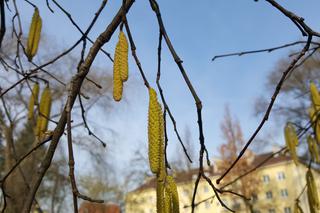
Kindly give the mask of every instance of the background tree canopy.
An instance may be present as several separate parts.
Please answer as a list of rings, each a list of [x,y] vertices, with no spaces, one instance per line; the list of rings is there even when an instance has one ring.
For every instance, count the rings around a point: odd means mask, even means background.
[[[0,206],[3,212],[14,212],[47,211],[51,212],[78,211],[79,202],[83,200],[100,203],[107,201],[113,201],[123,205],[125,194],[147,179],[153,178],[157,180],[157,209],[162,211],[164,198],[169,199],[169,212],[177,212],[178,206],[174,177],[175,172],[197,170],[191,202],[191,212],[195,211],[197,194],[200,181],[205,181],[219,201],[227,210],[234,211],[220,199],[223,189],[220,182],[226,183],[231,180],[228,176],[238,176],[242,183],[242,189],[234,188],[234,193],[245,200],[252,195],[246,184],[252,181],[248,173],[243,179],[241,173],[244,167],[251,167],[247,161],[252,152],[249,148],[267,124],[270,116],[279,118],[282,135],[285,121],[294,124],[294,136],[302,138],[302,147],[310,147],[305,135],[317,139],[318,111],[317,101],[313,101],[314,119],[308,115],[307,110],[310,106],[310,81],[319,89],[319,41],[320,34],[314,25],[319,23],[319,15],[312,10],[320,4],[315,1],[309,4],[277,2],[273,0],[227,3],[207,1],[203,2],[165,1],[160,3],[155,0],[136,2],[132,0],[115,1],[69,2],[50,0],[39,2],[32,1],[0,0],[1,21],[0,40],[0,60],[1,66],[0,81],[0,175],[1,197]],[[258,116],[249,122],[243,122],[244,135],[233,113],[227,113],[222,125],[222,136],[226,143],[215,153],[220,144],[218,121],[223,119],[224,104],[229,101],[230,111],[236,111],[242,119],[248,119],[254,104]],[[256,61],[243,57],[233,60],[245,60],[238,64],[222,58],[231,56],[282,51],[288,54],[288,49],[292,50],[286,58],[276,52],[268,61],[263,57]],[[212,152],[225,162],[221,168],[221,177],[216,181],[210,180],[204,169],[212,166]],[[260,48],[265,43],[265,49],[212,56],[221,52],[246,48]],[[290,146],[286,145],[275,153],[289,152],[293,156],[297,145]],[[307,160],[311,159],[308,170],[317,162],[306,152]],[[278,41],[281,45],[273,48],[274,40],[279,34],[283,35]],[[253,99],[262,94],[255,105]],[[318,91],[311,96],[317,100]],[[265,77],[273,66],[272,72]],[[253,210],[249,201],[248,208]],[[298,37],[297,41],[289,42]],[[262,82],[267,84],[264,89]]]

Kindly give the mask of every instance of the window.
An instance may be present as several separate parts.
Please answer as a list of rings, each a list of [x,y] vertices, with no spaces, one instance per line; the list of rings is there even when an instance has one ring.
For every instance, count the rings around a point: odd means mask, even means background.
[[[288,193],[287,189],[281,189],[280,193],[281,197],[285,197],[284,198],[288,197]]]
[[[269,183],[270,182],[270,178],[269,175],[263,175],[263,182],[265,183]]]
[[[269,209],[268,212],[271,213],[275,213],[275,209]]]
[[[285,213],[291,213],[291,208],[289,207],[285,207],[284,210]]]
[[[283,172],[278,172],[278,180],[284,180],[285,178],[285,173]]]
[[[267,192],[266,193],[266,198],[268,199],[272,199],[273,195],[272,197],[272,193],[273,192],[269,191]]]

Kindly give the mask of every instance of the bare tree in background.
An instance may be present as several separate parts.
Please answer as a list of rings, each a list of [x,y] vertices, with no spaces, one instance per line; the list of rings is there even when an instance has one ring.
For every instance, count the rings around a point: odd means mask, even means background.
[[[17,161],[36,145],[35,142],[34,128],[36,120],[28,120],[26,115],[30,94],[27,88],[29,85],[20,84],[15,89],[15,93],[1,97],[2,107],[0,110],[0,126],[4,137],[0,149],[2,159],[0,163],[0,177],[4,176],[6,172],[10,170]],[[49,170],[44,178],[44,182],[39,189],[34,209],[46,210],[46,209],[53,213],[60,212],[66,199],[70,199],[69,193],[71,191],[68,186],[69,182],[66,167],[67,161],[63,151],[56,154],[55,158],[52,162]],[[42,157],[45,153],[45,147],[43,146],[34,151],[28,158],[19,165],[18,169],[8,176],[4,185],[6,194],[12,198],[7,200],[7,205],[6,212],[18,212],[22,209],[23,201],[20,197],[29,191],[29,184],[33,175],[36,171]],[[73,69],[77,66],[74,56],[70,55],[63,60],[50,66],[50,69],[57,70],[54,75],[49,75],[50,87],[53,92],[53,109],[52,124],[60,112],[59,111],[62,107],[64,92],[64,83],[70,74],[69,69]],[[103,96],[109,96],[110,88],[100,89],[87,82],[83,86],[86,91],[86,95],[92,99],[83,103],[84,107],[88,111],[93,103],[97,103]],[[1,51],[2,59],[6,58],[10,61],[14,61],[16,46],[13,39],[7,38],[3,44]],[[42,44],[51,50],[38,57],[38,61],[44,61],[56,54],[53,41],[49,42],[44,35]],[[91,78],[98,82],[110,81],[111,75],[100,73],[100,77],[91,74]],[[15,80],[17,76],[10,76],[3,70],[0,76],[3,81],[9,83]],[[47,79],[47,74],[43,73],[36,76],[40,79]],[[96,157],[101,156],[94,148],[90,153]],[[105,103],[111,100],[107,98],[104,102]],[[99,68],[94,68],[98,71]],[[44,80],[45,85],[47,80]]]
[[[237,157],[245,143],[239,121],[232,115],[228,107],[226,107],[223,121],[221,123],[221,129],[223,137],[225,143],[222,144],[219,149],[220,157],[217,163],[218,170],[223,171],[228,168],[231,164]],[[250,199],[255,197],[258,193],[261,180],[253,173],[243,178],[239,181],[234,184],[229,186],[228,189],[229,189],[243,195],[242,200],[246,207],[246,210],[252,213],[254,212],[254,199]],[[254,153],[248,149],[245,155],[244,155],[234,169],[230,172],[226,178],[224,184],[232,180],[239,174],[245,171],[247,171],[253,167]]]
[[[285,101],[280,101],[276,104],[274,108],[274,113],[278,116],[275,116],[276,119],[280,119],[285,121],[289,120],[293,122],[298,126],[302,127],[304,125],[309,121],[308,110],[311,104],[310,99],[310,93],[309,88],[310,82],[314,82],[320,85],[320,55],[319,50],[315,49],[317,50],[314,54],[307,58],[306,58],[305,62],[296,67],[294,72],[287,78],[283,85],[282,90],[281,100],[287,100]],[[273,71],[269,75],[266,83],[266,87],[267,91],[272,91],[276,84],[277,84],[277,80],[282,73],[282,70],[290,63],[290,59],[297,52],[291,51],[291,57],[282,58],[277,64]],[[267,97],[260,97],[257,101],[255,110],[257,114],[263,113],[268,103]]]
[[[313,48],[312,50],[313,54],[308,57],[306,57],[304,62],[297,65],[294,72],[288,77],[284,83],[282,90],[282,96],[279,98],[286,101],[279,101],[274,108],[275,118],[275,122],[282,123],[289,121],[296,125],[298,132],[304,132],[309,125],[310,121],[310,116],[308,112],[311,105],[310,94],[310,83],[313,82],[320,87],[320,57],[319,48]],[[281,74],[282,70],[290,63],[290,57],[288,58],[283,58],[279,60],[277,65],[267,78],[266,89],[270,92],[276,84],[277,79]],[[255,110],[257,114],[262,114],[268,103],[267,97],[261,97],[256,101]],[[307,143],[307,137],[303,137],[299,140],[303,143],[298,147],[302,154],[303,159],[310,159]],[[292,57],[297,53],[291,50],[290,56]]]
[[[82,124],[88,134],[104,146],[106,145],[91,129],[86,118],[87,109],[82,102],[88,97],[87,90],[89,85],[99,91],[101,87],[97,80],[101,77],[91,79],[90,73],[95,73],[92,65],[100,53],[113,62],[111,55],[102,48],[119,29],[127,35],[132,55],[147,91],[150,90],[149,78],[147,79],[137,54],[133,35],[130,30],[131,26],[126,16],[135,0],[124,0],[110,22],[96,39],[91,39],[89,35],[108,1],[102,0],[100,6],[92,16],[87,28],[81,29],[67,9],[55,0],[46,0],[47,9],[54,13],[59,12],[63,14],[70,24],[70,29],[74,29],[80,34],[80,38],[75,40],[73,44],[43,62],[39,56],[33,58],[34,48],[26,48],[23,32],[25,28],[22,24],[22,17],[18,6],[22,4],[34,9],[36,27],[31,27],[30,33],[39,30],[39,10],[38,6],[29,0],[21,1],[12,0],[8,1],[0,0],[1,19],[0,40],[0,46],[5,43],[6,23],[13,23],[12,33],[15,47],[13,53],[14,57],[8,57],[2,53],[0,60],[3,70],[9,77],[8,81],[1,85],[1,115],[4,119],[1,130],[4,142],[4,152],[5,170],[0,181],[3,195],[3,205],[2,212],[17,212],[28,213],[38,202],[36,196],[47,175],[56,155],[58,146],[66,134],[67,138],[69,174],[68,178],[72,189],[72,196],[74,212],[78,212],[78,200],[81,199],[93,202],[104,202],[85,195],[79,189],[75,176],[74,143],[75,125]],[[174,61],[193,99],[197,116],[197,124],[200,149],[198,163],[199,169],[195,180],[191,208],[191,212],[194,212],[196,204],[195,200],[199,184],[202,179],[211,186],[212,192],[218,199],[223,207],[233,212],[220,198],[220,182],[231,173],[236,171],[236,165],[241,165],[248,152],[248,148],[267,121],[274,104],[283,85],[294,71],[299,63],[304,63],[304,59],[309,56],[314,48],[319,48],[319,43],[314,42],[314,38],[320,38],[320,33],[315,31],[306,24],[303,18],[288,10],[273,0],[265,0],[266,3],[288,18],[305,38],[300,44],[305,45],[293,57],[279,77],[277,85],[263,117],[261,121],[251,136],[244,145],[238,156],[232,160],[221,176],[214,184],[204,171],[205,162],[210,167],[210,158],[205,142],[202,108],[203,104],[189,77],[182,60],[177,53],[169,36],[162,18],[160,6],[156,0],[149,0],[150,8],[155,16],[159,34],[157,79],[153,79],[157,84],[159,94],[164,111],[164,130],[168,119],[172,122],[177,135],[176,122],[166,101],[166,89],[161,87],[161,57],[162,41],[167,46]],[[25,117],[27,105],[24,97],[31,93],[31,86],[36,82],[40,83],[43,88],[46,84],[50,84],[50,88],[60,91],[57,101],[63,104],[52,108],[56,115],[50,117],[50,130],[42,140],[33,140],[29,150],[20,156],[15,152],[16,128],[22,127],[15,122]],[[81,54],[76,56],[76,65],[68,69],[71,76],[61,76],[54,67],[70,54],[74,50]],[[24,165],[33,161],[32,171],[24,179],[24,171],[28,167]],[[15,108],[15,98],[23,96],[21,106]],[[76,109],[80,110],[81,116],[81,123],[76,123]],[[179,140],[187,157],[191,161],[188,151],[181,140]],[[31,33],[31,43],[38,40],[37,33]],[[114,85],[121,86],[123,80],[118,78]],[[18,194],[15,188],[23,188],[23,193]],[[278,48],[284,48],[295,44],[288,44]],[[96,106],[94,100],[89,106]],[[271,52],[276,48],[264,50]],[[14,180],[18,174],[19,181]],[[240,179],[248,177],[242,175]],[[59,85],[56,89],[53,85]],[[169,164],[165,164],[168,169]]]

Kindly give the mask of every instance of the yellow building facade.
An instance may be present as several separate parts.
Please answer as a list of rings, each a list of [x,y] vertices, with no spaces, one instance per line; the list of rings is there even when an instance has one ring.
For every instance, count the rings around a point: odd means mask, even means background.
[[[309,209],[306,190],[304,190],[306,184],[305,175],[308,168],[303,164],[295,165],[289,156],[279,155],[272,158],[255,171],[252,175],[259,180],[259,184],[255,185],[256,190],[250,201],[253,207],[254,213],[293,213],[293,208],[296,198],[303,192],[300,197],[300,205],[305,213],[309,213]],[[144,184],[128,194],[126,198],[125,213],[156,213],[156,194],[155,190],[156,184],[155,179],[149,179]],[[198,170],[195,169],[187,172],[182,172],[175,175],[179,194],[180,204],[180,212],[183,213],[191,212],[190,204],[191,203],[194,185]],[[207,182],[201,181],[198,187],[196,201],[198,202],[203,201],[196,208],[195,212],[200,213],[226,213],[230,211],[222,207],[217,198],[207,199],[215,194]],[[237,212],[242,213],[251,212],[242,198],[231,194],[223,193],[220,197],[226,205]],[[206,169],[206,173],[214,183],[221,173],[212,167]],[[253,160],[253,165],[257,165],[269,156],[270,153],[255,156]],[[312,170],[317,186],[318,191],[320,194],[320,176],[318,171]]]

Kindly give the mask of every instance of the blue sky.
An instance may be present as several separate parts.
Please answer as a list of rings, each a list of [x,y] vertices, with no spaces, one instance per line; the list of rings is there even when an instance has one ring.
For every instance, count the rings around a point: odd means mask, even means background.
[[[256,2],[249,0],[236,1],[232,0],[205,0],[201,1],[171,0],[159,1],[163,19],[169,35],[179,55],[183,59],[186,70],[203,103],[203,116],[205,140],[211,157],[217,157],[217,148],[222,141],[220,129],[220,123],[223,117],[225,104],[228,104],[233,114],[237,116],[241,124],[246,140],[261,120],[253,115],[254,101],[261,95],[271,94],[265,90],[266,77],[276,65],[277,60],[288,55],[288,50],[283,50],[272,53],[263,53],[255,55],[219,59],[214,62],[210,61],[214,55],[238,51],[271,47],[295,41],[302,38],[300,33],[294,24],[265,1]],[[130,78],[125,89],[125,101],[113,105],[115,109],[111,115],[101,116],[100,112],[93,110],[89,121],[99,135],[103,135],[108,139],[107,128],[111,128],[117,132],[109,149],[113,152],[116,160],[121,164],[125,164],[130,157],[132,152],[142,144],[147,144],[147,101],[148,95],[132,58],[130,58]],[[162,74],[161,80],[167,101],[176,119],[181,135],[186,127],[190,128],[192,135],[192,139],[198,151],[198,135],[196,111],[194,102],[167,48],[163,46]],[[150,9],[148,1],[137,0],[128,15],[128,19],[137,47],[137,53],[144,69],[151,84],[155,86],[158,32],[157,22],[153,13]],[[43,31],[59,43],[59,48],[63,49],[71,45],[80,35],[64,16],[53,6],[55,13],[51,14],[45,5],[41,5],[40,10],[43,20]],[[318,9],[320,4],[319,0],[291,1],[280,0],[280,4],[302,16],[313,29],[320,31],[320,14]],[[99,5],[99,1],[71,0],[59,1],[69,11],[80,26],[85,29]],[[122,1],[109,1],[98,22],[89,36],[95,38],[107,25],[119,7]],[[282,140],[282,128],[275,128],[271,121],[263,129],[260,135],[272,132],[278,140]],[[95,63],[111,71],[113,66],[103,55],[99,55]],[[26,5],[21,12],[27,27],[32,12],[32,8]],[[174,153],[177,141],[173,133],[169,129],[169,152]],[[113,54],[117,36],[117,32],[110,42],[105,45],[105,49]]]

